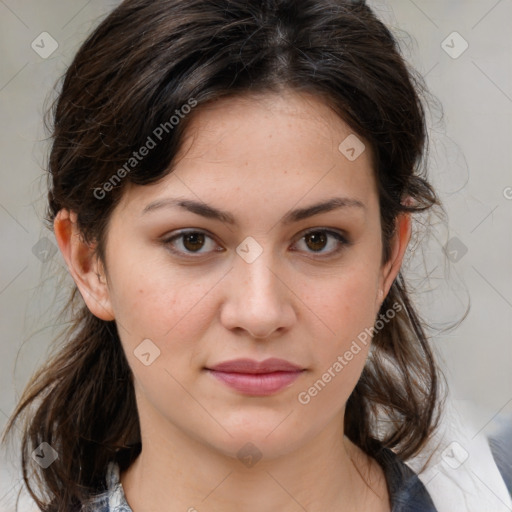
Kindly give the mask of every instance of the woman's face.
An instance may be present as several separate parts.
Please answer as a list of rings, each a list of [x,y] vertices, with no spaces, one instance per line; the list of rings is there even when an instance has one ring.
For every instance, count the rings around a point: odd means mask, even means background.
[[[231,456],[253,449],[273,458],[313,440],[320,432],[339,432],[342,427],[344,406],[363,369],[370,344],[362,333],[374,325],[378,309],[399,267],[381,264],[382,246],[378,196],[371,165],[370,151],[327,106],[315,97],[291,93],[224,100],[196,112],[174,171],[156,184],[128,187],[110,220],[105,255],[109,306],[117,323],[124,350],[133,374],[142,429],[199,443]],[[294,364],[302,371],[277,373],[261,366],[259,376],[243,375],[249,370],[211,371],[217,364],[242,358],[258,362],[276,357]],[[333,208],[310,207],[333,203]]]

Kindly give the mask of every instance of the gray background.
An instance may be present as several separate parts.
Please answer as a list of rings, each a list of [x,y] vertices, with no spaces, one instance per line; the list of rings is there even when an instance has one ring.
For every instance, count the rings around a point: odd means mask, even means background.
[[[413,295],[427,321],[434,327],[434,343],[448,379],[453,401],[474,404],[482,427],[499,412],[512,412],[512,168],[512,38],[509,24],[512,17],[512,0],[427,0],[384,0],[370,3],[398,37],[405,56],[425,77],[428,87],[443,105],[444,115],[442,122],[434,109],[429,117],[431,133],[430,174],[448,212],[449,223],[433,222],[434,228],[407,260],[405,270],[417,292]],[[43,227],[45,189],[44,166],[48,147],[42,120],[45,99],[88,32],[119,2],[114,1],[0,0],[1,66],[0,70],[1,148],[0,226],[3,238],[0,256],[0,306],[2,325],[0,352],[0,430],[4,425],[33,370],[43,361],[56,330],[54,309],[61,303],[55,292],[62,289],[53,274],[63,265],[52,234]],[[0,512],[11,510],[18,483],[16,445],[0,456]],[[30,44],[46,31],[58,42],[58,48],[47,58],[42,58]],[[442,333],[442,328],[462,315],[470,302],[471,308],[465,321],[456,329]],[[465,40],[469,46],[460,56]]]

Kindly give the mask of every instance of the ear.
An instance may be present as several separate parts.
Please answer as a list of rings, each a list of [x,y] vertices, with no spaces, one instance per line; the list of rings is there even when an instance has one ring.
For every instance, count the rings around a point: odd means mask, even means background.
[[[378,309],[388,294],[393,282],[398,274],[401,267],[404,255],[411,237],[411,213],[403,212],[397,216],[395,227],[395,233],[391,241],[391,255],[388,261],[382,267],[379,277],[378,300]]]
[[[92,314],[101,319],[109,321],[114,319],[105,272],[102,264],[95,251],[95,245],[85,243],[78,228],[76,213],[61,209],[56,216],[54,222],[54,233],[61,252],[66,262],[68,268],[88,308]]]

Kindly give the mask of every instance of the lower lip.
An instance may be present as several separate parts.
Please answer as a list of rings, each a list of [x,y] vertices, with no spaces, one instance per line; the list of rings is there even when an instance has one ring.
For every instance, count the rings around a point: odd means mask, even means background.
[[[275,372],[263,374],[252,374],[232,373],[208,370],[215,377],[232,388],[244,394],[259,396],[267,396],[275,393],[286,387],[296,380],[301,375],[302,371],[284,372]]]

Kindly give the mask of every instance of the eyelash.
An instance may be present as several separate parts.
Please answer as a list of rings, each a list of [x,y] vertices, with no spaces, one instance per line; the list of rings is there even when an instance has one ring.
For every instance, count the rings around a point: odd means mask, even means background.
[[[195,252],[186,252],[178,250],[172,247],[172,242],[185,236],[191,234],[202,234],[213,241],[213,237],[203,230],[183,230],[178,233],[163,239],[162,242],[171,252],[185,259],[198,259],[205,253]],[[329,229],[316,228],[307,231],[300,237],[297,243],[304,239],[307,235],[315,233],[323,233],[336,239],[339,244],[337,248],[326,255],[318,256],[314,256],[315,259],[324,259],[336,256],[339,253],[347,246],[351,245],[349,241],[340,233]],[[311,254],[323,254],[325,253],[316,252],[312,251]],[[216,250],[212,252],[223,252]],[[198,254],[198,256],[194,256],[193,254]]]

